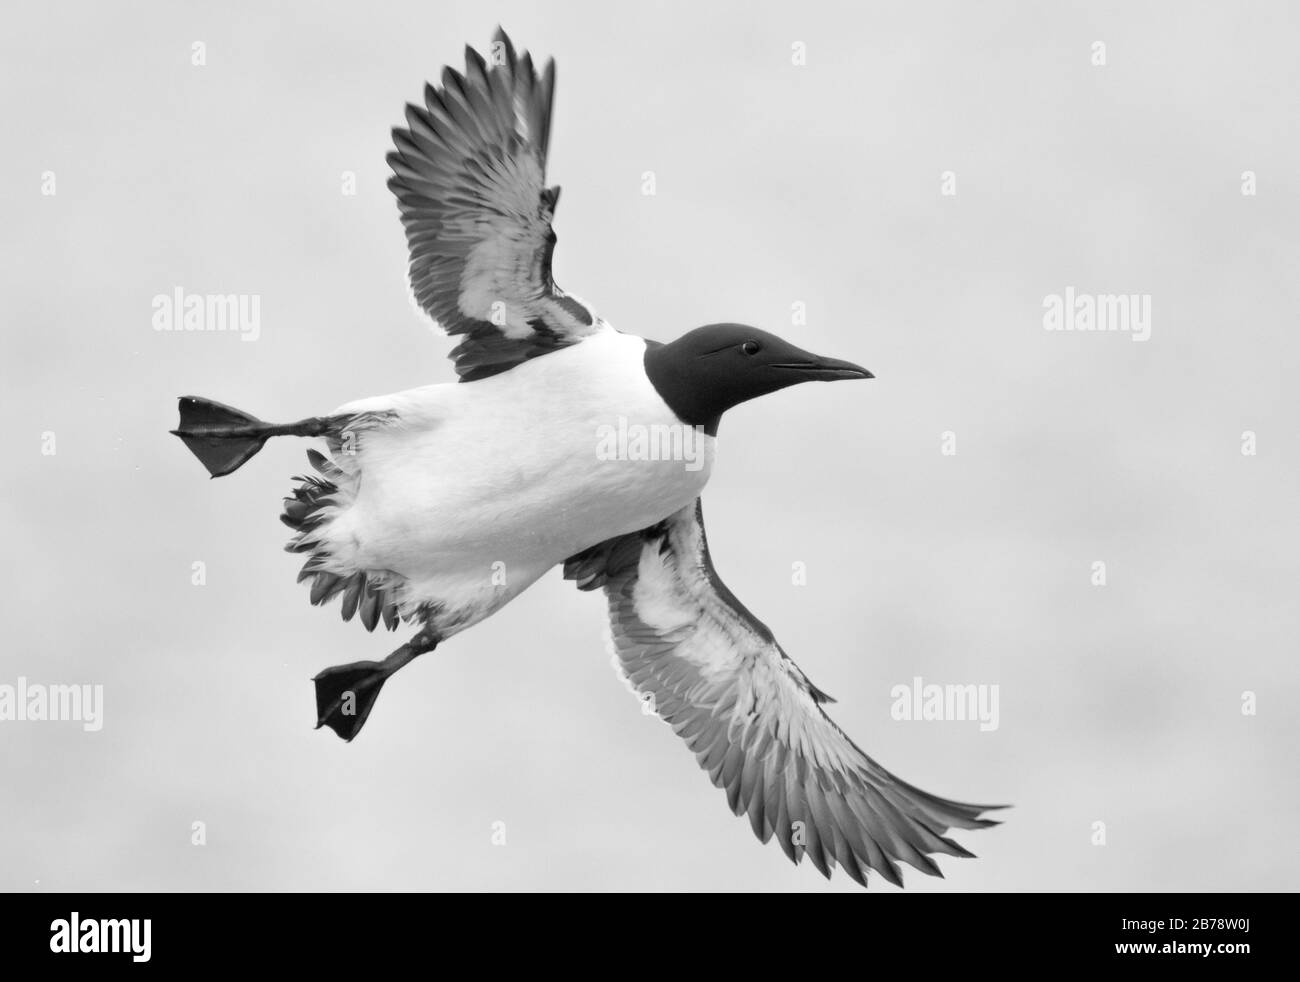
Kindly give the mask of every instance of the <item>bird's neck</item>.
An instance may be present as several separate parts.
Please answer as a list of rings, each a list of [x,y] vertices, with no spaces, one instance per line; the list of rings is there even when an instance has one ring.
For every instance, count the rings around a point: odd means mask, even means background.
[[[680,421],[689,426],[701,426],[707,435],[716,437],[723,409],[718,407],[708,391],[700,391],[680,368],[670,346],[647,338],[644,365],[646,374],[659,396]]]

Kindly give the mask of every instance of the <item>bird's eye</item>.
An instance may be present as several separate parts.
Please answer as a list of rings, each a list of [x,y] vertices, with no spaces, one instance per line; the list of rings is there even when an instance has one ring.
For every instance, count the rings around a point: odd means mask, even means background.
[[[761,345],[756,341],[750,340],[745,342],[740,346],[742,351],[745,355],[750,356],[757,354],[761,349]]]

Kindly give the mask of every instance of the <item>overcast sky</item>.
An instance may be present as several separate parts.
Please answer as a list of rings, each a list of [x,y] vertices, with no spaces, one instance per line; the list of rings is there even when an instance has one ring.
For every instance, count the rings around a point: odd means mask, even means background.
[[[908,875],[908,890],[1296,890],[1297,587],[1300,577],[1298,404],[1300,13],[1290,4],[508,3],[461,3],[27,4],[8,10],[0,46],[5,152],[0,160],[3,406],[8,444],[0,528],[6,548],[0,681],[103,685],[103,729],[68,722],[0,721],[0,887],[12,890],[462,889],[858,891],[757,843],[668,728],[645,715],[609,666],[602,601],[551,574],[503,611],[400,673],[353,745],[315,731],[311,676],[325,666],[384,655],[397,643],[310,605],[277,515],[306,445],[277,440],[236,475],[213,482],[174,436],[176,395],[202,394],[276,421],[316,414],[355,398],[454,379],[447,350],[407,302],[405,246],[383,159],[406,100],[502,22],[518,45],[559,61],[549,178],[561,185],[555,277],[622,330],[664,340],[712,320],[746,321],[876,372],[873,383],[796,387],[729,413],[705,507],[717,569],[819,687],[838,698],[832,715],[873,757],[908,781],[948,798],[1015,804],[998,829],[956,834],[980,859],[942,861],[947,880]],[[153,298],[175,292],[258,296],[260,335],[155,331]],[[891,688],[923,682],[998,686],[1000,723],[892,720]],[[1045,331],[1044,302],[1066,292],[1148,297],[1150,334]]]

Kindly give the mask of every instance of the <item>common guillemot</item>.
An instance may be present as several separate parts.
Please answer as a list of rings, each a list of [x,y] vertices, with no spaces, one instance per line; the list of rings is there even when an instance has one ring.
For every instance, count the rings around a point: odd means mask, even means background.
[[[737,815],[746,814],[761,841],[775,837],[793,862],[807,856],[827,877],[837,864],[860,884],[872,868],[900,886],[899,861],[940,876],[931,854],[972,855],[943,833],[997,824],[981,816],[992,807],[940,799],[901,781],[865,755],[822,711],[828,699],[785,654],[768,629],[720,582],[708,553],[699,498],[711,472],[720,417],[741,402],[805,381],[873,377],[858,365],[808,353],[769,333],[739,324],[709,324],[665,345],[619,332],[551,278],[552,218],[560,191],[544,183],[555,74],[552,60],[540,74],[499,29],[486,60],[467,46],[465,75],[445,67],[441,87],[426,86],[423,106],[409,105],[388,161],[410,252],[409,281],[417,303],[442,329],[461,340],[451,353],[460,384],[437,384],[349,403],[326,415],[277,426],[206,398],[182,397],[178,434],[215,478],[235,471],[276,434],[323,438],[331,453],[307,452],[316,474],[300,477],[281,518],[296,532],[287,549],[309,554],[298,580],[310,580],[313,605],[340,597],[344,621],[358,616],[368,630],[411,622],[419,630],[387,658],[327,668],[315,677],[318,721],[349,741],[363,728],[384,682],[409,661],[493,614],[556,565],[583,590],[602,589],[607,597],[617,667],[687,743]],[[663,454],[598,454],[598,431],[630,425],[652,432],[692,431],[703,450],[697,467]]]

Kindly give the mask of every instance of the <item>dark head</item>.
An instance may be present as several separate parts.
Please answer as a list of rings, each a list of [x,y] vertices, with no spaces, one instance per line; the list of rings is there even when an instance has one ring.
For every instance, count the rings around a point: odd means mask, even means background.
[[[646,373],[662,398],[684,423],[703,426],[709,434],[715,434],[721,413],[745,401],[802,382],[873,378],[870,372],[852,363],[813,355],[769,333],[740,324],[717,324],[696,328],[670,344],[649,343],[645,356]]]

